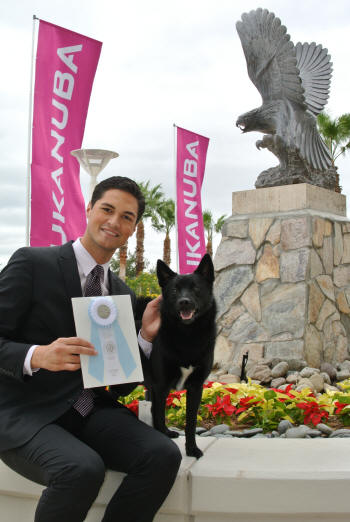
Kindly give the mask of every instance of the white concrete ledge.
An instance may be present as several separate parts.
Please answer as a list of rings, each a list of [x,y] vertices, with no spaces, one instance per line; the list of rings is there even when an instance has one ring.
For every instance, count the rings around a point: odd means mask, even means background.
[[[312,521],[333,522],[350,520],[350,439],[217,439],[210,437],[203,438],[197,437],[198,443],[205,455],[198,460],[184,456],[176,481],[172,490],[154,522],[303,522]],[[0,500],[1,520],[15,522],[32,522],[37,501],[43,488],[17,475],[0,462]],[[106,505],[123,477],[122,473],[108,472],[100,493],[86,520],[92,522],[100,521]],[[177,442],[184,455],[184,438],[180,437]]]

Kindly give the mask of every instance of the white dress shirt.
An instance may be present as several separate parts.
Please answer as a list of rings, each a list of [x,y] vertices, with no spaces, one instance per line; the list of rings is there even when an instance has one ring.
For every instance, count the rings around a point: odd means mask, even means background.
[[[83,295],[85,290],[86,282],[87,277],[91,271],[97,264],[95,260],[82,244],[79,237],[72,245],[76,259]],[[32,345],[28,351],[25,359],[23,371],[24,375],[31,375],[40,369],[33,370],[31,367],[31,360],[33,352],[38,345]],[[108,262],[101,265],[104,271],[104,278],[101,283],[102,295],[109,295],[109,284],[108,273],[110,262]],[[138,342],[146,357],[150,356],[152,349],[152,343],[143,339],[139,331],[138,336]]]

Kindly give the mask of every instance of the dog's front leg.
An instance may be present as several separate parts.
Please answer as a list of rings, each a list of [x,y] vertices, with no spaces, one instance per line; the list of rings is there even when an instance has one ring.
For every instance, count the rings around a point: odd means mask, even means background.
[[[166,435],[171,438],[177,438],[179,435],[179,433],[168,429],[165,422],[165,411],[166,399],[168,395],[168,392],[164,393],[164,392],[158,389],[152,389],[152,407],[153,427]]]
[[[197,459],[201,457],[203,453],[196,444],[195,433],[196,435],[197,415],[202,395],[202,382],[194,382],[188,383],[187,390],[186,422],[186,426],[185,431],[186,441],[185,446],[187,455],[196,457]]]

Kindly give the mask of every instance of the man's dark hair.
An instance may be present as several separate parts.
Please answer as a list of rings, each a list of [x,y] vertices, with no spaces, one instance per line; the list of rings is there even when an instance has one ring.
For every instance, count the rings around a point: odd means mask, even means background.
[[[106,191],[113,189],[121,190],[129,193],[134,196],[137,200],[138,204],[138,211],[136,223],[137,221],[138,223],[142,216],[145,209],[145,199],[141,190],[138,184],[134,181],[127,177],[117,176],[113,176],[102,181],[96,185],[91,198],[91,208],[93,207],[97,200],[101,199]]]

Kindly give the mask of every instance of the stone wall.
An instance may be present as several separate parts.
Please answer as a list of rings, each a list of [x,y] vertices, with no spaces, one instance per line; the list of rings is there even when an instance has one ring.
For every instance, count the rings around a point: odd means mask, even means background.
[[[263,358],[287,360],[296,370],[301,364],[319,368],[322,362],[337,363],[349,358],[350,338],[350,223],[344,215],[346,205],[339,205],[339,199],[333,213],[329,212],[329,202],[336,194],[323,189],[307,185],[299,186],[294,190],[300,191],[302,186],[306,195],[303,207],[283,212],[283,206],[276,211],[257,213],[259,207],[256,203],[257,193],[264,192],[261,196],[265,208],[269,189],[246,191],[243,208],[248,210],[246,214],[233,215],[224,224],[221,242],[215,255],[214,264],[216,272],[215,293],[218,309],[217,321],[218,335],[215,351],[215,364],[230,373],[230,367],[241,363],[242,354],[248,351],[250,360]],[[293,186],[275,187],[284,190],[283,196],[287,202],[294,198]],[[254,200],[254,213],[249,213],[249,192]],[[328,212],[321,211],[323,197]]]

